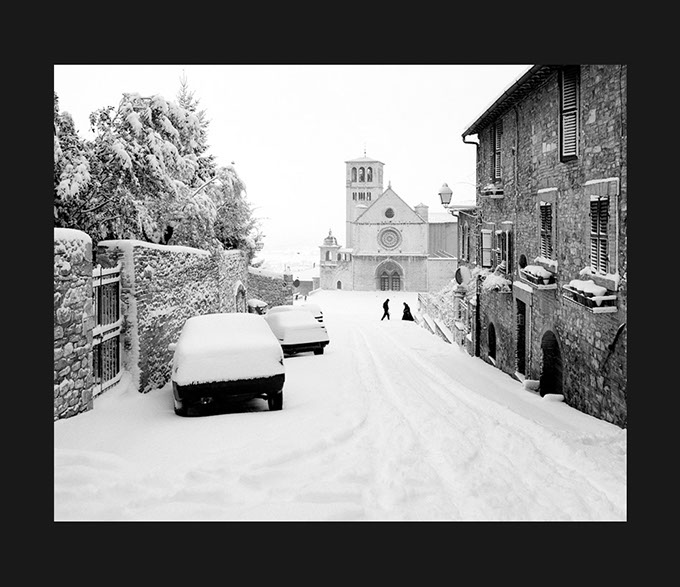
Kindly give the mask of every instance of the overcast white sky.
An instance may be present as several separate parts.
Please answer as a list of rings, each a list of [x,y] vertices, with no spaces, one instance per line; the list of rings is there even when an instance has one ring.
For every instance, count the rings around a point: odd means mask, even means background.
[[[466,183],[475,180],[475,147],[462,143],[462,133],[502,92],[531,66],[526,64],[438,65],[126,65],[54,65],[54,86],[62,112],[70,112],[81,135],[88,137],[88,115],[104,106],[117,106],[124,91],[145,95],[158,94],[175,101],[183,72],[193,93],[211,121],[207,141],[220,166],[234,161],[237,172],[243,178],[256,215],[262,219],[265,235],[265,250],[317,248],[331,228],[341,244],[345,245],[345,161],[364,154],[384,162],[384,188],[391,180],[392,188],[410,206],[423,202],[434,212],[443,212],[437,193],[444,181],[454,190],[454,200],[474,200],[474,188]]]

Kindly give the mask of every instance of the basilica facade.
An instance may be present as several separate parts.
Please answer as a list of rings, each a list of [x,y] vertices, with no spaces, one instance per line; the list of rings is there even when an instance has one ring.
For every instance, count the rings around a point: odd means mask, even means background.
[[[457,220],[449,214],[430,215],[428,206],[420,204],[412,208],[399,196],[389,182],[387,189],[383,188],[383,163],[365,156],[345,161],[346,169],[345,204],[346,204],[345,245],[340,245],[330,229],[320,248],[320,289],[422,291],[436,291],[449,284],[457,269]]]

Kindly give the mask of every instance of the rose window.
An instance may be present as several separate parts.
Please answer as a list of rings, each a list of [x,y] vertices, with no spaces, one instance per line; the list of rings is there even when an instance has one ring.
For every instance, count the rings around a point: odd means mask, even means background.
[[[386,228],[379,233],[378,240],[380,245],[386,249],[393,249],[397,247],[401,242],[401,236],[398,231],[392,228]]]

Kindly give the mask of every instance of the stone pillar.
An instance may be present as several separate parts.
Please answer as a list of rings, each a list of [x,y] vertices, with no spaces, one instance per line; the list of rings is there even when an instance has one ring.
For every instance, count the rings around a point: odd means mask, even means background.
[[[87,234],[78,230],[54,228],[54,420],[70,417],[93,408],[93,394],[92,331],[94,324],[92,297],[92,242]]]

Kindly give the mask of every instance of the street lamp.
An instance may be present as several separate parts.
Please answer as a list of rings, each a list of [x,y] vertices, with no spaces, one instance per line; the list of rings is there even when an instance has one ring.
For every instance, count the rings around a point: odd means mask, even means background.
[[[472,210],[476,209],[476,204],[461,204],[451,205],[452,195],[452,191],[448,184],[444,182],[438,193],[442,206],[447,209],[453,214],[458,210]],[[476,188],[477,186],[471,182],[459,181],[451,185],[465,184]]]
[[[449,187],[447,183],[444,183],[440,189],[438,193],[442,205],[447,207],[450,203],[452,198],[452,191]]]

